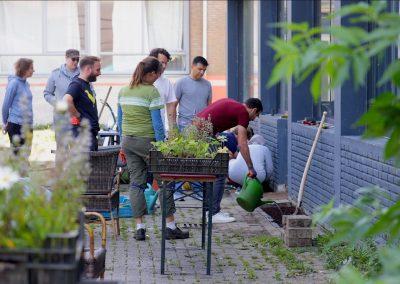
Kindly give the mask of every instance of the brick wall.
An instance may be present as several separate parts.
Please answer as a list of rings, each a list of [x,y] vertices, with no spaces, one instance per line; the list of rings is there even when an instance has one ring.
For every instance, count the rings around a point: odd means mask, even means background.
[[[207,5],[207,58],[211,62],[207,72],[209,76],[226,76],[226,60],[227,26],[227,1],[208,1]]]
[[[271,151],[273,164],[273,173],[271,179],[271,184],[276,190],[278,185],[282,184],[286,184],[287,178],[287,120],[281,118],[277,116],[263,115],[259,121],[259,125],[252,127],[255,129],[264,137],[266,141],[266,145],[269,149]]]
[[[340,151],[335,154],[335,135],[334,130],[323,130],[319,139],[308,174],[302,202],[302,206],[308,214],[314,212],[319,206],[327,203],[335,197],[335,193],[341,204],[351,204],[358,197],[355,191],[361,187],[377,185],[381,187],[388,196],[381,201],[384,206],[389,206],[400,197],[400,169],[395,167],[393,161],[384,161],[382,153],[386,139],[370,141],[362,140],[359,136],[349,137],[341,137],[340,144]],[[291,167],[287,169],[288,160],[285,154],[288,146],[284,142],[287,137],[281,135],[287,132],[287,121],[274,116],[264,115],[261,119],[258,128],[260,132],[264,137],[273,157],[274,171],[272,179],[274,185],[285,183],[289,185],[289,199],[296,202],[304,169],[317,131],[316,127],[302,125],[297,123],[292,123],[290,144],[291,148],[290,156]],[[290,173],[291,181],[287,180],[286,169]],[[335,161],[338,168],[335,169]]]
[[[261,125],[260,130],[260,134],[264,137],[266,141],[266,145],[269,149],[272,155],[273,167],[273,173],[271,179],[272,184],[275,188],[277,184],[278,174],[278,137],[277,120],[273,119],[265,119],[263,124]]]
[[[189,10],[190,8],[190,44],[189,61],[190,63],[195,56],[205,56],[210,64],[205,75],[206,79],[211,81],[213,88],[213,101],[226,97],[226,66],[227,19],[227,1],[207,1],[207,30],[206,34],[207,38],[207,50],[203,51],[203,1],[190,1]]]
[[[189,19],[190,25],[190,40],[189,38],[190,46],[190,52],[189,50],[190,58],[190,63],[194,56],[202,55],[202,41],[203,19],[203,6],[202,1],[190,1],[190,7],[189,5],[190,13]]]
[[[334,134],[327,131],[323,131],[319,139],[308,174],[302,201],[303,207],[306,211],[313,212],[319,205],[327,203],[334,197]],[[294,123],[292,124],[291,155],[291,182],[289,188],[289,196],[293,201],[297,201],[297,198],[303,173],[317,129],[314,127]]]
[[[356,190],[361,187],[377,185],[384,189],[389,198],[382,198],[382,205],[389,206],[400,197],[400,169],[396,168],[392,161],[384,161],[382,153],[383,145],[386,141],[362,141],[356,137],[342,137],[341,144],[341,187],[340,198],[342,203],[352,203],[357,197]]]

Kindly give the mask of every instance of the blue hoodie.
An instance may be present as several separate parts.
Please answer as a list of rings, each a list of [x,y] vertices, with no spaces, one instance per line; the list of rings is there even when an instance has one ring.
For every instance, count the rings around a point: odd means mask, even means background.
[[[21,125],[28,124],[31,126],[33,125],[32,95],[29,84],[26,79],[16,76],[12,75],[8,77],[8,83],[4,100],[2,108],[2,114],[3,126],[8,122],[10,122]]]

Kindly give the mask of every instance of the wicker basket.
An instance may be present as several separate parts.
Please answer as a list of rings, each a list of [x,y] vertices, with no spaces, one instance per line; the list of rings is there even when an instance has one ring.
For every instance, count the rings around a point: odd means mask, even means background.
[[[120,147],[106,147],[108,148],[99,149],[99,151],[94,151],[89,153],[89,160],[91,167],[91,173],[88,179],[87,188],[85,194],[106,194],[110,192],[113,186],[118,157]]]
[[[154,150],[150,150],[149,167],[149,171],[153,173],[170,173],[208,175],[228,175],[228,169],[229,157],[228,153],[217,153],[214,159],[200,158],[186,158],[168,157],[164,157],[160,151]]]

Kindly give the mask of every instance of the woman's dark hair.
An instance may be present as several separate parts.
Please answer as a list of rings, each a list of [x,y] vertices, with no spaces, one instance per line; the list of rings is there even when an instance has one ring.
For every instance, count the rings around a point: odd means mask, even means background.
[[[19,58],[16,62],[14,66],[15,66],[15,75],[19,77],[23,77],[33,64],[33,60],[28,58]]]
[[[257,111],[261,113],[263,110],[263,106],[261,100],[257,98],[250,98],[246,100],[245,105],[249,108],[251,109],[256,108],[257,110]]]
[[[157,58],[150,56],[145,58],[140,62],[139,62],[132,76],[132,78],[130,84],[130,88],[136,87],[137,86],[143,83],[143,77],[147,74],[153,72],[157,73],[161,73],[162,69],[162,65],[158,60]]]
[[[168,60],[169,61],[171,60],[171,56],[169,52],[166,49],[162,48],[155,48],[151,50],[149,56],[151,56],[157,58],[158,58],[158,55],[161,54],[165,56]]]

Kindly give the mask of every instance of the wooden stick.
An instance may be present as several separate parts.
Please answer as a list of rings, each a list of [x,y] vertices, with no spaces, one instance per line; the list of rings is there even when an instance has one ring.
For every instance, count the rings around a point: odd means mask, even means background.
[[[112,89],[112,86],[110,86],[107,93],[105,100],[104,99],[103,104],[99,114],[98,120],[100,120],[101,116],[103,112],[104,108],[109,96]]]
[[[313,143],[303,174],[300,186],[297,202],[296,209],[293,215],[297,215],[299,208],[300,208],[303,195],[307,176],[311,163],[314,152],[323,126],[327,113],[328,112],[324,111],[315,137]]]

